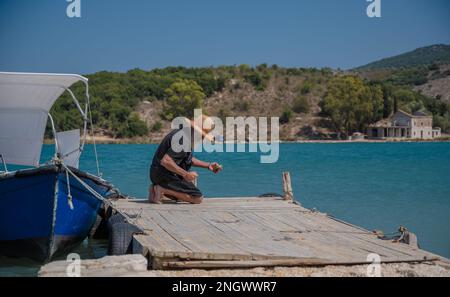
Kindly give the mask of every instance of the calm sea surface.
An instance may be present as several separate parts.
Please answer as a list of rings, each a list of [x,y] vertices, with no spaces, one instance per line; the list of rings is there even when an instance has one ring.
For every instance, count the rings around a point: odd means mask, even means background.
[[[326,144],[316,143],[314,144],[280,144],[280,159],[275,164],[259,164],[260,157],[258,153],[196,153],[197,158],[222,163],[224,170],[217,176],[200,169],[199,186],[207,197],[244,196],[254,196],[269,192],[281,192],[281,172],[290,170],[295,198],[308,208],[314,208],[370,230],[379,229],[386,233],[396,231],[401,224],[417,234],[422,248],[450,258],[450,143],[356,143]],[[149,184],[148,173],[149,165],[157,145],[99,145],[98,150],[103,177],[111,182],[124,193],[136,197],[142,198],[146,197]],[[0,276],[9,275],[34,275],[39,268],[38,264],[27,261],[0,258]],[[85,258],[101,257],[106,254],[106,241],[85,241],[77,250]],[[92,151],[92,146],[88,146],[82,158],[80,168],[95,173],[95,164]],[[44,146],[42,160],[48,160],[53,152],[53,146]]]

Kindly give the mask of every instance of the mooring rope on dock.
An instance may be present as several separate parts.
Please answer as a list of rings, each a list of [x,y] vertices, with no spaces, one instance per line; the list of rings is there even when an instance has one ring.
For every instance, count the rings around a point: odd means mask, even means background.
[[[97,192],[80,178],[73,172],[62,162],[61,161],[61,166],[71,175],[84,187],[95,197],[101,201],[105,204],[114,209],[115,209],[114,204],[109,200],[105,198]],[[126,214],[127,213],[120,212],[121,215],[124,216],[127,221],[131,223],[133,222],[133,219]],[[68,186],[70,189],[69,179],[67,179]],[[115,187],[114,190],[118,191]]]

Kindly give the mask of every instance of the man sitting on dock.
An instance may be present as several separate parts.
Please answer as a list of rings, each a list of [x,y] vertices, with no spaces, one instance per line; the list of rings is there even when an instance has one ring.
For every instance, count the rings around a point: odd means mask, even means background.
[[[209,133],[211,130],[203,128],[205,121],[211,121],[209,117],[202,116],[202,127],[198,127],[194,121],[190,121],[191,151],[180,150],[180,151],[172,147],[172,138],[179,133],[184,133],[183,129],[175,129],[165,136],[154,155],[150,170],[150,178],[153,184],[150,188],[148,201],[152,203],[161,203],[163,196],[176,200],[197,204],[202,202],[203,196],[201,192],[194,183],[198,175],[195,171],[190,171],[191,166],[203,168],[207,169],[217,174],[222,168],[218,163],[205,162],[195,158],[192,152],[194,145],[194,133],[200,133],[203,139],[206,137],[211,140]]]

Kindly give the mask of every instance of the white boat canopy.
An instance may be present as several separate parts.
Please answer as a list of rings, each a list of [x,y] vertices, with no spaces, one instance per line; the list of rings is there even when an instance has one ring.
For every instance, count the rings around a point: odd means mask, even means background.
[[[81,81],[86,84],[86,95],[88,79],[82,76],[73,74],[52,74],[22,73],[0,72],[0,153],[7,164],[12,164],[34,166],[38,166],[42,147],[47,120],[51,108],[57,99],[67,90],[72,96],[84,119],[86,119],[85,113],[81,108],[73,94],[68,88],[75,83]]]

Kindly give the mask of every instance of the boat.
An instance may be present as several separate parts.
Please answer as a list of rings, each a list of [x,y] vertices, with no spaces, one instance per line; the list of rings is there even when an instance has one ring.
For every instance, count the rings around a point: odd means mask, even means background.
[[[0,247],[0,255],[8,257],[26,257],[42,262],[47,262],[57,256],[68,252],[82,242],[88,236],[96,222],[100,209],[107,200],[107,196],[114,190],[113,186],[101,177],[96,150],[94,145],[97,175],[79,170],[79,160],[84,148],[89,130],[93,131],[90,115],[88,78],[73,74],[52,74],[0,72]],[[50,112],[51,108],[64,92],[69,93],[83,120],[83,128],[69,131],[57,132]],[[40,159],[47,122],[51,124],[55,146],[55,153],[51,159],[41,164]],[[85,84],[85,102],[82,106],[70,88],[76,83]],[[20,168],[13,171],[7,170],[11,165]]]

